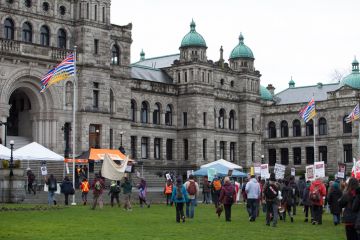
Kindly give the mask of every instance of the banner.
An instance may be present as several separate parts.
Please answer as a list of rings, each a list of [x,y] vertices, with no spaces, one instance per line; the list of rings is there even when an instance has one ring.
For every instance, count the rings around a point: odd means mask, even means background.
[[[270,176],[269,172],[269,168],[268,164],[261,164],[261,174],[260,174],[262,179],[268,179]]]
[[[42,165],[41,168],[41,172],[42,176],[46,176],[47,174],[47,169],[46,165]]]
[[[325,164],[322,160],[321,162],[315,162],[314,165],[314,171],[315,179],[320,178],[326,177],[325,176]]]
[[[306,171],[305,176],[306,174],[306,179],[307,181],[311,181],[315,180],[314,169],[314,165],[308,165],[310,166],[306,166]]]
[[[286,166],[279,164],[276,163],[275,166],[274,171],[276,180],[277,179],[284,179]]]
[[[259,176],[261,175],[261,163],[254,163],[254,175]]]
[[[295,176],[296,171],[295,168],[291,168],[291,176]]]
[[[108,154],[105,154],[101,171],[102,176],[108,179],[113,180],[121,180],[124,176],[126,167],[127,167],[128,158],[125,158],[127,159],[123,161],[122,160],[120,165],[116,163],[112,160]]]
[[[343,178],[343,179],[345,178],[346,168],[346,164],[344,163],[338,163],[338,169],[337,178]]]
[[[213,181],[214,178],[217,172],[216,173],[216,169],[212,168],[208,168],[207,172],[208,174],[208,181]]]

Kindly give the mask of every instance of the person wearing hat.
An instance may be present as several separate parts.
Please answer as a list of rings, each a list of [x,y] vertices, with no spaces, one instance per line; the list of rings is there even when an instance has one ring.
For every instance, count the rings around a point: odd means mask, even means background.
[[[338,200],[342,197],[342,193],[339,187],[339,183],[336,181],[334,181],[330,187],[330,190],[328,196],[328,203],[330,207],[330,211],[332,215],[333,213],[333,222],[335,226],[339,224],[340,224],[340,217],[341,211]]]
[[[269,226],[272,220],[272,226],[276,228],[278,218],[278,214],[279,200],[278,198],[280,185],[276,182],[275,174],[271,172],[269,181],[264,185],[263,190],[263,198],[266,203],[266,225]]]
[[[178,179],[177,177],[176,183],[173,188],[172,195],[172,202],[175,203],[176,209],[176,222],[180,223],[180,219],[183,221],[181,222],[185,222],[184,208],[183,210],[184,205],[188,200],[188,195],[185,187],[183,184],[181,177],[179,177]]]
[[[121,182],[117,181],[119,182],[113,181],[111,181],[110,189],[108,195],[110,195],[111,200],[111,204],[112,208],[114,204],[114,200],[115,198],[118,206],[119,208],[120,206],[119,195],[121,191],[121,188],[119,184]]]

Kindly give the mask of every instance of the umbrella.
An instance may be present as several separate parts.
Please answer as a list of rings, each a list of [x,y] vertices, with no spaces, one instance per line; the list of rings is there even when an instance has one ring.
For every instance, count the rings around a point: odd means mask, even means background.
[[[226,176],[227,176],[229,171],[232,168],[229,168],[221,164],[214,164],[208,167],[203,167],[193,173],[194,176],[207,176],[208,174],[208,169],[211,168],[215,169],[217,174],[215,174],[221,177]],[[247,175],[247,174],[237,170],[233,170],[231,176],[236,177],[246,177]]]

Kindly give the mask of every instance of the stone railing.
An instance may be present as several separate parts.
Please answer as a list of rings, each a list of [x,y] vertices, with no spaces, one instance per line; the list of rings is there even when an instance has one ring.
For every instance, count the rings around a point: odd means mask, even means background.
[[[15,53],[20,51],[20,43],[12,40],[2,39],[0,39],[0,51],[5,52],[10,52]]]

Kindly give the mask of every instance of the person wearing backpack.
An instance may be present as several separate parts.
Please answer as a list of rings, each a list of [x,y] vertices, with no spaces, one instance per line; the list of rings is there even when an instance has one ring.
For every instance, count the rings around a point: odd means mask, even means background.
[[[93,190],[93,204],[91,209],[94,210],[95,210],[96,207],[98,202],[101,209],[103,206],[103,198],[102,200],[103,189],[105,188],[105,184],[104,181],[99,174],[96,174],[95,177],[94,181],[92,182],[91,186]]]
[[[55,193],[57,190],[57,181],[53,174],[50,174],[50,177],[46,177],[46,178],[45,182],[48,187],[48,203],[49,205],[53,204],[56,205],[57,203],[54,197]]]
[[[292,223],[294,221],[292,209],[294,207],[295,203],[295,194],[292,187],[290,186],[290,182],[287,180],[285,180],[284,183],[284,187],[283,187],[281,192],[282,196],[281,205],[285,207],[285,210],[282,215],[282,219],[285,223],[286,218],[286,214],[287,212],[289,216]]]
[[[305,187],[304,191],[303,189],[302,203],[304,207],[305,218],[304,222],[308,222],[309,210],[310,210],[311,221],[309,222],[313,222],[313,215],[311,203],[310,198],[310,188],[311,182],[309,181],[307,181]]]
[[[269,181],[265,183],[264,187],[263,188],[263,199],[265,200],[266,204],[266,226],[270,226],[271,221],[273,222],[271,226],[276,227],[278,218],[278,211],[279,201],[278,197],[279,193],[279,189],[280,185],[276,182],[275,174],[271,172],[270,176]]]
[[[219,199],[221,188],[222,186],[221,181],[216,175],[211,183],[211,188],[212,202],[214,203],[216,210],[218,207],[219,203]]]
[[[319,177],[315,181],[313,181],[311,185],[309,191],[310,189],[310,201],[312,202],[313,218],[314,219],[312,223],[314,225],[318,224],[322,224],[322,214],[324,201],[323,199],[326,195],[326,190],[325,186]]]
[[[110,187],[110,189],[108,195],[110,195],[111,205],[112,208],[114,205],[114,198],[116,201],[119,208],[120,206],[119,195],[121,191],[120,182],[118,181],[112,181]]]
[[[199,195],[199,187],[197,182],[195,182],[194,177],[195,176],[191,175],[189,176],[189,180],[184,184],[188,195],[189,200],[187,205],[186,206],[186,217],[189,218],[194,218],[194,212],[196,204],[198,193]]]
[[[257,216],[258,202],[261,193],[260,186],[260,185],[255,177],[255,175],[251,175],[251,179],[249,181],[246,185],[245,190],[247,194],[247,209],[249,217],[249,221],[252,222],[254,222],[255,221]]]
[[[224,205],[225,215],[225,221],[231,222],[231,209],[232,205],[236,202],[236,194],[235,187],[232,185],[229,177],[225,177],[224,180],[224,184],[221,189],[219,201],[221,203]]]
[[[176,209],[176,222],[180,223],[180,219],[183,221],[181,222],[185,222],[185,217],[183,209],[184,203],[186,203],[188,200],[188,195],[185,187],[182,183],[182,180],[180,176],[178,179],[177,177],[176,183],[173,187],[173,189],[171,199],[172,202],[175,203]]]

